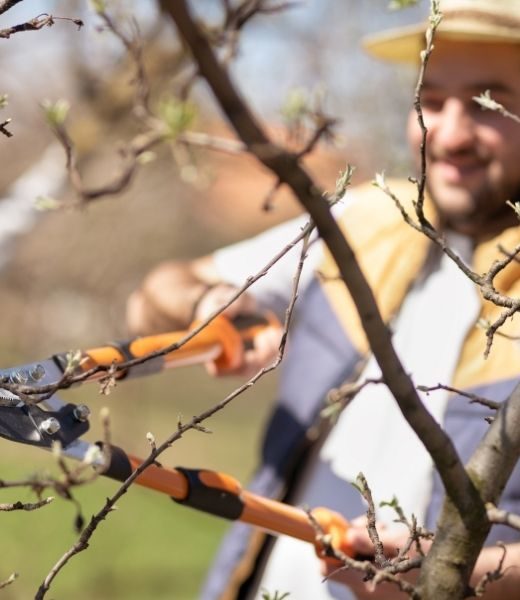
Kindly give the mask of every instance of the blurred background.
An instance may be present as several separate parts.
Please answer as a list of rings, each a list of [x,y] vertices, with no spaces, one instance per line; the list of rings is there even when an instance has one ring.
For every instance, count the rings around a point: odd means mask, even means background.
[[[78,150],[79,167],[88,185],[97,186],[109,180],[118,167],[118,148],[139,130],[133,112],[133,68],[121,46],[82,1],[23,1],[0,17],[1,29],[45,13],[84,19],[85,27],[79,31],[73,24],[58,20],[54,27],[1,39],[1,94],[8,94],[9,105],[2,109],[1,119],[10,118],[13,137],[0,139],[0,369],[58,352],[126,338],[124,311],[126,298],[157,260],[194,257],[250,235],[298,213],[298,206],[287,192],[277,194],[271,211],[261,208],[274,181],[250,158],[183,149],[167,144],[158,149],[154,160],[141,168],[125,192],[78,209],[66,176],[64,154],[45,123],[40,102],[67,99],[71,107],[67,125]],[[306,0],[283,14],[259,17],[246,26],[232,71],[238,86],[264,124],[281,143],[285,138],[281,109],[292,94],[322,94],[324,111],[338,119],[336,143],[322,144],[308,160],[308,168],[325,190],[333,191],[338,172],[348,162],[356,166],[354,184],[384,170],[393,176],[412,173],[404,142],[404,122],[413,98],[414,70],[376,63],[358,48],[363,34],[418,20],[426,14],[427,4],[401,11],[388,11],[388,0]],[[134,487],[95,535],[89,550],[74,558],[55,581],[49,597],[83,599],[194,598],[227,523],[177,506],[161,495]],[[87,403],[93,411],[91,440],[100,435],[97,416],[102,406],[110,407],[113,441],[137,455],[147,453],[146,433],[152,431],[159,443],[176,428],[178,414],[188,418],[216,403],[237,386],[239,380],[210,380],[201,367],[193,367],[120,384],[109,397],[101,396],[95,383],[62,394],[69,401]],[[220,469],[246,482],[254,468],[262,427],[273,400],[277,375],[268,377],[207,423],[213,434],[190,432],[163,456],[163,464]],[[17,571],[20,579],[0,593],[6,599],[30,598],[55,562],[76,539],[73,526],[75,506],[59,498],[38,512],[0,512],[1,581]],[[137,20],[145,45],[144,59],[152,86],[152,103],[176,91],[189,68],[172,25],[160,11],[160,2],[107,1],[108,12],[127,28],[131,14]],[[0,439],[0,480],[23,479],[37,472],[56,471],[51,455]],[[233,137],[202,83],[193,88],[198,113],[192,129]],[[115,484],[101,480],[74,492],[87,519],[116,488]],[[200,16],[216,24],[220,18],[219,2],[198,0],[190,3]],[[35,202],[39,196],[56,198],[67,206],[59,211],[37,212]],[[29,490],[2,490],[0,502],[35,500]]]

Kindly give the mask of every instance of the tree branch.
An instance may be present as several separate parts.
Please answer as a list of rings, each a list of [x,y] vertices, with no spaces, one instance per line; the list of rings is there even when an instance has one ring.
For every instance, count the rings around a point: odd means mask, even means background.
[[[493,503],[487,503],[486,507],[488,519],[495,524],[502,524],[507,525],[519,531],[520,531],[520,515],[515,514],[505,510],[497,508]]]
[[[185,433],[192,429],[205,432],[208,431],[200,424],[223,409],[232,401],[247,390],[268,373],[276,369],[283,359],[288,333],[294,310],[301,275],[308,248],[310,234],[313,228],[311,223],[305,230],[302,238],[303,242],[299,261],[295,272],[291,300],[287,309],[278,355],[271,364],[263,368],[247,381],[218,403],[202,413],[192,418],[187,424],[183,424],[179,421],[177,430],[166,439],[161,445],[157,446],[152,434],[146,435],[151,448],[150,454],[105,503],[101,510],[92,517],[88,525],[82,532],[77,541],[54,565],[41,584],[34,600],[42,600],[50,588],[54,579],[72,558],[88,548],[90,539],[94,534],[98,527],[115,508],[115,503],[123,496],[138,477],[150,466],[155,463],[158,457]]]
[[[57,17],[47,14],[42,14],[23,23],[6,28],[0,30],[0,38],[8,39],[12,35],[16,33],[28,31],[34,31],[39,30],[46,26],[53,26],[56,20],[64,20],[72,22],[80,28],[83,26],[83,22],[79,19],[63,17]]]
[[[411,380],[405,372],[392,346],[390,334],[380,315],[373,295],[349,245],[341,232],[330,211],[330,207],[321,192],[298,162],[294,155],[271,143],[234,87],[226,71],[218,61],[205,37],[192,18],[185,0],[163,1],[163,7],[172,18],[191,51],[200,72],[206,80],[224,112],[239,136],[249,148],[250,152],[287,185],[310,214],[322,238],[337,263],[342,278],[349,290],[355,303],[372,349],[388,386],[406,419],[431,454],[449,496],[464,519],[475,516],[475,507],[479,507],[478,518],[485,516],[485,510],[477,491],[462,465],[451,441],[424,407],[421,402]]]
[[[0,0],[0,15],[3,14],[12,8],[17,4],[23,1],[24,0]]]

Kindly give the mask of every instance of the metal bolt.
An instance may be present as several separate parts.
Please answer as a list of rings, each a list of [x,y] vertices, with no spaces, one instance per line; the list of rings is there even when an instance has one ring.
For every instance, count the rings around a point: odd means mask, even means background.
[[[60,430],[61,426],[58,420],[54,417],[49,417],[40,424],[40,430],[48,435],[52,435]]]
[[[73,413],[75,419],[81,422],[83,422],[87,421],[91,413],[91,412],[88,406],[84,404],[79,404],[74,408]]]
[[[10,377],[11,382],[15,384],[22,384],[22,385],[27,383],[29,377],[27,371],[24,369],[19,369],[21,370],[11,372]]]
[[[29,371],[29,377],[34,381],[40,381],[45,375],[46,374],[45,369],[42,364],[36,364],[31,367]]]

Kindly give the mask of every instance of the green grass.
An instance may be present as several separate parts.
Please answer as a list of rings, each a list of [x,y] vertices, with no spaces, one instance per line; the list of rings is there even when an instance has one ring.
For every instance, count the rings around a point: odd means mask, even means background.
[[[118,507],[101,525],[93,537],[91,545],[86,551],[74,557],[55,580],[48,598],[101,599],[123,599],[162,598],[192,599],[196,597],[207,566],[216,549],[218,541],[226,526],[225,522],[177,505],[166,497],[136,487],[120,500]],[[31,598],[47,573],[62,554],[73,544],[77,537],[74,531],[75,507],[58,497],[53,503],[37,511],[1,513],[1,577],[5,578],[12,572],[19,572],[19,578],[14,584],[1,592],[1,598]],[[101,480],[76,492],[86,519],[103,504],[104,498],[116,489],[116,484]],[[30,494],[11,491],[3,495],[3,501],[14,499],[31,500]],[[2,472],[15,471],[10,467],[2,466]],[[20,476],[20,469],[16,469],[16,476]]]
[[[118,503],[118,509],[109,515],[94,535],[89,548],[72,559],[55,580],[47,597],[53,599],[98,600],[141,600],[145,598],[185,600],[196,599],[210,561],[228,524],[224,521],[178,505],[164,495],[135,486]],[[159,444],[176,426],[178,413],[184,414],[186,420],[221,398],[236,385],[236,381],[212,381],[199,369],[183,369],[170,374],[121,383],[110,397],[99,397],[95,383],[62,394],[63,399],[88,403],[93,411],[91,440],[98,439],[100,434],[95,415],[103,405],[110,405],[113,442],[134,454],[145,456],[149,449],[145,435],[152,430]],[[0,591],[0,600],[24,600],[33,597],[39,585],[54,564],[78,538],[74,530],[75,506],[60,497],[49,505],[34,512],[0,512],[0,580],[6,579],[12,572],[19,572],[19,577],[11,586]],[[273,382],[267,382],[242,397],[208,423],[214,434],[209,435],[194,431],[187,434],[162,456],[164,465],[213,468],[229,473],[245,483],[255,461],[261,425],[272,396]],[[41,450],[16,444],[0,439],[0,479],[22,479],[32,473],[56,469],[51,455]],[[99,510],[107,497],[117,489],[116,483],[100,478],[93,483],[74,491],[86,519]],[[0,502],[34,501],[34,495],[27,489],[0,489]]]

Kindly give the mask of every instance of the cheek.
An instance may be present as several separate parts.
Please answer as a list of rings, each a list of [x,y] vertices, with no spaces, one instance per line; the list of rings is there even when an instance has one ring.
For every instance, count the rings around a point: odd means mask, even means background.
[[[417,118],[416,113],[412,112],[409,116],[407,122],[407,138],[409,146],[413,154],[413,159],[418,160],[419,158],[419,153],[420,147],[422,140],[422,134]]]
[[[516,178],[520,178],[518,171],[518,158],[520,155],[520,127],[516,127],[514,125],[508,129],[491,129],[482,131],[480,137],[480,141],[483,151],[493,160],[498,168],[509,178],[514,175]]]

